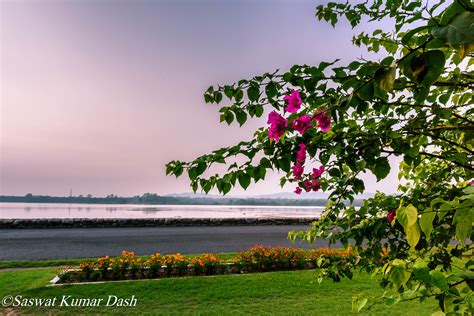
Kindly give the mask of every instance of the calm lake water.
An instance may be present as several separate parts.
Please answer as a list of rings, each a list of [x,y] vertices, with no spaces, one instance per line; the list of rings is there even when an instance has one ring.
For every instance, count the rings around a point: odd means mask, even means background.
[[[183,205],[149,205],[113,204],[67,204],[45,203],[0,203],[0,218],[7,219],[16,218],[20,219],[45,218],[242,218],[246,217],[251,218],[268,218],[283,217],[287,218],[308,217],[319,217],[323,209],[322,207],[295,206],[227,206]]]

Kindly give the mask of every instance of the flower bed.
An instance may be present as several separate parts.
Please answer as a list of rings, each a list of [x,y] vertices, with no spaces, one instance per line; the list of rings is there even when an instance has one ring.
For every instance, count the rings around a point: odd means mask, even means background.
[[[79,269],[70,269],[66,267],[58,276],[55,283],[64,283],[87,282],[118,280],[149,279],[171,277],[247,273],[288,270],[311,269],[328,266],[330,264],[336,264],[343,265],[355,262],[356,256],[351,250],[336,250],[325,248],[306,250],[299,248],[277,247],[268,247],[257,245],[252,248],[238,253],[232,260],[224,261],[214,254],[204,254],[196,257],[188,258],[180,254],[163,255],[159,253],[153,254],[147,261],[135,256],[133,252],[123,251],[121,256],[113,258],[108,256],[100,258],[95,261],[85,261],[80,263]]]

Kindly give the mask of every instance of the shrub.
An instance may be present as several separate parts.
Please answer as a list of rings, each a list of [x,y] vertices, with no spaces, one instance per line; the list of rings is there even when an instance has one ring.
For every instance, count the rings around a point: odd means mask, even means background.
[[[148,276],[151,278],[155,278],[158,276],[164,262],[163,257],[160,253],[156,253],[150,256],[152,257],[146,261],[145,260],[145,264],[148,268]]]

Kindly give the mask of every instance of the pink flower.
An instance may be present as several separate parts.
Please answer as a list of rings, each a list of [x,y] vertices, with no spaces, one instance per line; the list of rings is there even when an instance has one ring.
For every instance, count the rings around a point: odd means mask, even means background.
[[[304,168],[299,162],[292,167],[293,171],[293,176],[296,180],[300,179],[304,171]]]
[[[306,158],[306,150],[307,148],[305,144],[303,143],[299,144],[299,149],[296,154],[296,161],[299,162],[304,162]]]
[[[293,129],[297,130],[302,136],[308,128],[309,129],[311,126],[311,117],[307,115],[304,115],[299,118],[293,121],[292,124]]]
[[[313,119],[317,121],[318,125],[322,132],[326,132],[325,133],[329,131],[331,123],[331,117],[327,115],[325,111],[320,109],[317,112]]]
[[[397,210],[393,209],[387,214],[387,221],[391,223],[392,223],[395,218],[396,214],[396,211]]]
[[[313,172],[311,176],[313,179],[318,178],[321,176],[325,169],[325,166],[323,165],[318,168],[313,168]]]
[[[469,185],[474,185],[474,180],[470,180],[472,181],[468,182]]]
[[[293,192],[299,195],[301,194],[302,190],[300,187],[296,187],[295,191]]]
[[[303,185],[306,192],[308,192],[312,190],[314,191],[318,191],[320,189],[321,185],[319,181],[320,180],[307,180],[303,182]]]
[[[270,124],[269,131],[269,137],[275,140],[276,142],[282,136],[286,127],[288,123],[286,119],[281,116],[278,112],[274,111],[270,112],[269,114],[267,123]]]
[[[321,185],[319,181],[320,180],[312,180],[311,183],[313,192],[314,191],[318,191],[320,189]]]
[[[299,110],[302,103],[302,100],[299,92],[295,90],[292,90],[291,94],[284,97],[284,101],[288,101],[288,105],[284,108],[285,110],[291,113],[295,113]]]

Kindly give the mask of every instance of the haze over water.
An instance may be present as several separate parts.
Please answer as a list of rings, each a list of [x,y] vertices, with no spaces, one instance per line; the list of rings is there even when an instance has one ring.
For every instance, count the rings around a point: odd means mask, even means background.
[[[70,204],[48,203],[0,203],[0,219],[28,219],[51,218],[274,218],[283,217],[287,218],[318,217],[321,213],[324,207],[306,206],[233,206],[213,205],[209,206],[205,205],[143,205],[121,204]]]

